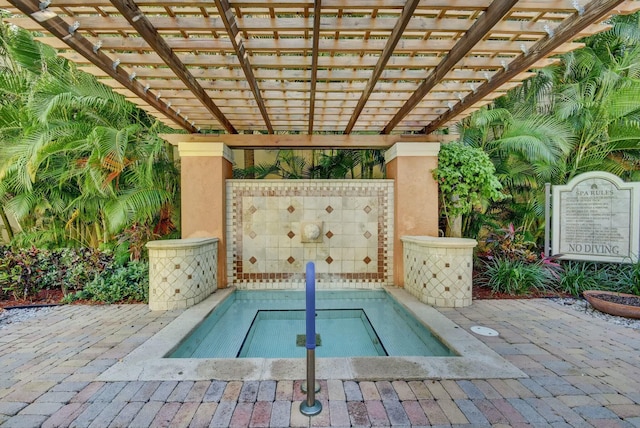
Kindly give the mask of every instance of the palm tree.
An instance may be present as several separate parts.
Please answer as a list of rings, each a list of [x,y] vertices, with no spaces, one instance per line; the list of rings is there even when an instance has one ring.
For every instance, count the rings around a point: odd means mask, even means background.
[[[576,142],[567,159],[563,178],[567,180],[580,173],[598,169],[621,175],[632,172],[626,168],[628,164],[618,161],[629,151],[637,153],[640,141],[640,53],[640,49],[637,45],[616,55],[609,51],[605,56],[590,47],[568,55],[565,60],[567,67],[561,78],[555,98],[555,105],[558,117],[573,126],[576,136]]]
[[[532,240],[541,237],[544,183],[563,184],[577,174],[593,170],[604,170],[629,179],[640,178],[640,25],[640,12],[630,16],[614,17],[612,30],[585,39],[586,47],[563,56],[559,64],[541,70],[524,84],[496,101],[493,107],[481,110],[462,122],[460,129],[462,141],[488,152],[496,167],[496,172],[506,192],[513,197],[509,200],[493,206],[493,218],[505,223],[512,222],[524,228]]]
[[[164,221],[163,231],[172,229],[169,220],[178,190],[176,170],[163,142],[156,136],[161,125],[87,74],[78,71],[67,62],[56,57],[52,50],[36,42],[24,31],[10,32],[6,30],[3,35],[9,60],[18,66],[11,77],[0,81],[0,91],[21,94],[18,102],[1,104],[3,111],[0,129],[0,200],[47,240],[55,239],[58,244],[76,241],[83,245],[97,246],[108,242],[131,226]]]
[[[462,143],[481,149],[487,153],[495,166],[497,177],[501,183],[505,193],[511,195],[510,199],[485,206],[487,210],[492,210],[505,222],[515,222],[534,235],[538,236],[544,211],[544,183],[555,178],[562,169],[562,165],[572,146],[572,137],[571,128],[552,116],[540,115],[521,105],[520,110],[511,111],[505,108],[482,109],[461,124],[459,130]],[[479,220],[490,221],[484,215],[479,217],[476,214],[473,218],[467,217],[462,229],[468,236],[471,229],[476,235],[481,226]]]

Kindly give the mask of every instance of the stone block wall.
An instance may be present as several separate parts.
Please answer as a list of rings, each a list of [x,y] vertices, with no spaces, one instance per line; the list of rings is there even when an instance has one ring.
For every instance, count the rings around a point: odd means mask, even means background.
[[[406,290],[421,301],[432,306],[445,307],[462,307],[472,305],[472,295],[473,249],[478,243],[472,239],[434,237],[424,236],[401,237],[403,245],[404,271],[404,285]]]
[[[217,262],[218,238],[192,238],[183,239],[151,241],[146,244],[149,251],[149,280],[150,284],[149,297],[149,305],[151,310],[167,310],[190,307],[203,300],[217,290]]]

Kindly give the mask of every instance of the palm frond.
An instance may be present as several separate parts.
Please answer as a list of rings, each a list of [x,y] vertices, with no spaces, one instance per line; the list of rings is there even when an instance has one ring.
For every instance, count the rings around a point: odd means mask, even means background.
[[[104,209],[107,220],[108,228],[110,232],[115,234],[121,230],[127,225],[137,221],[142,222],[152,220],[154,216],[158,215],[164,204],[171,200],[171,194],[163,189],[136,189],[120,194],[117,198],[110,201],[105,205]]]

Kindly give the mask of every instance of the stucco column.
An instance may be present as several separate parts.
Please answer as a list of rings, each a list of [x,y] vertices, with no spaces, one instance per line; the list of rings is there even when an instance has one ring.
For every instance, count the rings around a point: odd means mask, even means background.
[[[387,178],[394,180],[394,276],[394,285],[404,286],[403,248],[400,236],[438,236],[438,186],[432,175],[432,170],[437,167],[440,143],[420,143],[398,142],[385,153],[386,170]]]
[[[226,179],[232,177],[233,154],[230,148],[222,143],[211,143],[179,142],[178,148],[181,159],[181,228],[182,238],[196,238],[211,237],[218,238],[218,289],[227,287],[226,262]]]

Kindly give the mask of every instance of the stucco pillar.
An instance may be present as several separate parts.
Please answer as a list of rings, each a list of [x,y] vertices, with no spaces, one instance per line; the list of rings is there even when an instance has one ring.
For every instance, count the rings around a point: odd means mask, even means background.
[[[394,180],[394,269],[394,285],[404,286],[403,248],[400,236],[438,236],[438,186],[432,175],[432,170],[437,167],[440,143],[420,143],[398,142],[385,153],[386,170],[387,178]]]
[[[226,260],[226,179],[232,177],[233,154],[230,148],[222,143],[209,143],[179,142],[178,148],[181,159],[181,228],[182,238],[198,238],[209,237],[218,238],[218,289],[227,287]]]

